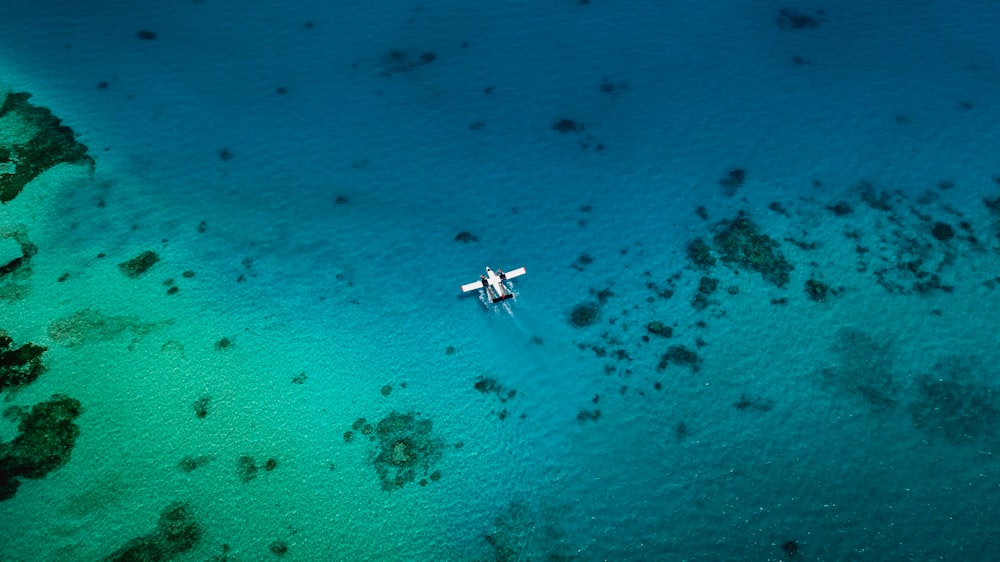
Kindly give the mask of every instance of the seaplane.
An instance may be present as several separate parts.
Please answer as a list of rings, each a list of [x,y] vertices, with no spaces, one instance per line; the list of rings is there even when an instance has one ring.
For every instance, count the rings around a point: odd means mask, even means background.
[[[493,303],[497,303],[504,300],[512,298],[514,296],[510,289],[502,282],[526,274],[526,268],[520,267],[508,272],[501,270],[494,271],[490,268],[486,266],[486,275],[481,275],[479,280],[474,282],[468,283],[461,286],[462,292],[464,293],[480,289],[484,289],[487,297]]]

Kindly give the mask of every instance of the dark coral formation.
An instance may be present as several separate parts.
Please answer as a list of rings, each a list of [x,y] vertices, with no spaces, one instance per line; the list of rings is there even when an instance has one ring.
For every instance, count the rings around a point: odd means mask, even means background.
[[[805,291],[811,300],[818,302],[825,302],[827,296],[830,291],[830,287],[824,282],[814,279],[808,279],[805,284]]]
[[[692,307],[696,310],[703,310],[716,302],[708,298],[718,289],[719,280],[704,275],[699,281],[698,289],[692,299]]]
[[[11,442],[0,443],[0,502],[14,496],[22,478],[39,479],[64,465],[69,459],[80,430],[74,420],[83,412],[79,401],[63,395],[53,395],[49,400],[36,404],[26,414],[22,412],[18,427],[19,433]]]
[[[734,168],[729,170],[725,176],[721,179],[719,183],[723,187],[724,193],[727,197],[731,197],[735,195],[737,190],[744,184],[746,177],[746,171],[741,168]]]
[[[197,417],[203,419],[208,416],[209,410],[209,405],[211,401],[211,397],[205,396],[200,398],[193,403],[193,408]]]
[[[412,72],[435,61],[438,57],[435,53],[428,51],[416,56],[404,50],[397,49],[389,52],[383,58],[383,69],[382,74],[387,77],[397,73]]]
[[[781,287],[790,281],[790,272],[793,268],[780,252],[778,242],[766,235],[759,232],[757,227],[744,213],[740,213],[735,220],[728,220],[720,222],[720,230],[713,239],[723,261],[731,266],[742,266],[762,274],[765,280]]]
[[[889,293],[906,295],[936,292],[952,293],[955,289],[954,277],[949,278],[949,273],[959,261],[964,251],[980,246],[969,221],[960,221],[957,227],[942,221],[934,221],[930,213],[915,206],[901,191],[889,192],[878,190],[869,182],[863,181],[854,189],[860,199],[872,209],[885,214],[885,219],[893,227],[876,230],[866,245],[862,243],[864,233],[857,228],[844,234],[856,242],[859,272],[871,272],[878,284]],[[925,206],[937,197],[937,193],[925,193],[916,202]],[[942,211],[954,212],[943,205]]]
[[[697,238],[689,243],[686,252],[688,259],[699,269],[705,270],[713,267],[716,263],[716,259],[713,254],[710,246],[702,238]]]
[[[985,368],[972,359],[956,357],[949,357],[938,361],[935,365],[933,374],[925,374],[917,377],[916,400],[908,406],[914,426],[929,435],[941,437],[952,443],[965,443],[996,439],[1000,434],[1000,395],[993,387],[978,381],[987,378]]]
[[[822,10],[818,10],[814,15],[806,14],[790,8],[781,8],[775,22],[781,30],[797,30],[815,28],[819,27],[823,20],[824,14]]]
[[[242,482],[247,483],[256,478],[258,474],[258,468],[253,457],[245,455],[238,458],[236,471]]]
[[[490,377],[479,376],[473,386],[474,389],[484,394],[495,394],[500,402],[504,402],[515,397],[518,392],[514,389],[507,389],[495,379]]]
[[[834,215],[840,217],[852,214],[853,212],[853,208],[848,202],[841,201],[827,207],[827,209],[834,213]]]
[[[550,511],[531,506],[523,500],[514,499],[493,520],[483,534],[483,538],[493,552],[489,559],[497,562],[534,561],[565,561],[581,559],[580,554],[563,539],[568,531],[559,525],[559,515]],[[529,540],[533,536],[547,538],[538,540]]]
[[[682,345],[675,345],[669,347],[667,351],[662,355],[656,369],[663,371],[669,364],[675,364],[688,367],[693,372],[698,372],[701,366],[702,360],[697,353]]]
[[[570,133],[578,133],[583,131],[584,125],[572,119],[564,118],[556,121],[552,124],[551,128],[556,131],[563,134]]]
[[[32,343],[26,343],[18,347],[14,347],[14,341],[4,331],[0,329],[0,391],[17,388],[31,383],[46,369],[42,361],[42,355],[48,348]]]
[[[582,303],[577,305],[571,310],[570,317],[570,324],[578,328],[586,327],[591,325],[597,320],[599,312],[599,305],[595,303]]]
[[[740,397],[733,405],[736,409],[743,411],[769,412],[774,406],[774,401],[764,398],[755,396],[749,396],[744,393]]]
[[[271,553],[279,557],[283,556],[288,553],[289,547],[285,542],[280,540],[276,540],[271,543],[268,548]]]
[[[202,538],[203,528],[196,520],[188,504],[181,502],[176,502],[167,506],[161,513],[156,529],[145,535],[132,539],[123,547],[106,557],[104,562],[157,562],[170,560],[194,548]]]
[[[375,428],[375,434],[377,441],[372,463],[381,481],[383,490],[389,491],[403,487],[406,483],[416,481],[418,475],[429,473],[442,456],[445,445],[443,441],[434,434],[432,421],[413,413],[404,414],[393,412],[378,422]]]
[[[673,328],[670,326],[665,326],[661,321],[651,321],[646,325],[647,332],[661,337],[670,338],[673,334]]]
[[[94,161],[87,153],[87,147],[76,141],[74,132],[51,113],[49,109],[28,103],[29,93],[7,93],[0,107],[0,119],[13,115],[26,125],[23,129],[32,133],[31,138],[20,138],[9,146],[0,146],[0,203],[6,203],[15,199],[28,183],[45,171],[60,163],[85,164],[94,167]]]
[[[875,210],[887,212],[892,211],[892,206],[893,194],[882,190],[877,190],[873,184],[866,180],[862,180],[854,189],[858,194],[863,202],[871,208]]]
[[[143,252],[131,259],[118,264],[119,269],[129,278],[137,278],[143,274],[159,261],[158,253],[148,250]]]
[[[504,404],[517,396],[518,392],[514,389],[507,389],[494,378],[483,376],[479,376],[473,386],[475,390],[483,394],[494,394],[501,404]],[[505,408],[498,412],[492,411],[502,420],[507,419],[509,411]],[[525,415],[522,414],[522,420]]]
[[[503,513],[495,518],[490,531],[484,535],[486,541],[494,551],[494,559],[498,562],[510,562],[531,558],[525,556],[527,546],[522,537],[528,536],[535,531],[536,517],[524,502],[515,501],[508,506]]]
[[[456,235],[454,240],[458,242],[469,243],[474,242],[478,242],[479,238],[475,235],[467,231],[462,230]]]
[[[955,232],[953,227],[946,223],[938,222],[932,226],[932,234],[934,238],[940,241],[945,242],[949,241],[955,237]]]
[[[178,464],[179,469],[185,472],[191,472],[207,464],[213,460],[213,457],[201,455],[199,456],[185,456]]]
[[[19,255],[10,259],[4,258],[5,263],[0,263],[0,300],[16,300],[26,296],[29,286],[27,282],[32,273],[31,264],[32,259],[38,252],[38,247],[27,238],[26,227],[22,225],[15,227],[0,228],[0,240],[13,239],[20,248]],[[2,170],[2,163],[0,163],[0,170]]]

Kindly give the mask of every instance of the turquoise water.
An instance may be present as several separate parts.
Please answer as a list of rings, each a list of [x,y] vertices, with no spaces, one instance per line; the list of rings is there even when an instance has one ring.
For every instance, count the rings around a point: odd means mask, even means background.
[[[1000,502],[1000,406],[995,327],[1000,249],[996,32],[1000,9],[990,2],[793,6],[778,3],[546,2],[388,2],[360,7],[308,2],[248,8],[243,2],[196,2],[17,3],[0,18],[0,92],[26,92],[73,128],[97,165],[54,167],[0,209],[0,234],[23,231],[38,248],[22,293],[0,301],[0,326],[16,342],[43,345],[46,371],[32,384],[3,393],[5,407],[28,408],[61,393],[80,400],[79,435],[66,464],[40,478],[23,478],[15,496],[0,503],[0,560],[111,560],[139,536],[155,542],[160,513],[182,504],[196,540],[159,549],[148,560],[986,560],[994,558]],[[458,290],[488,267],[529,271],[510,283],[517,298],[494,308]],[[161,259],[144,274],[129,279],[117,265],[151,249]],[[0,420],[0,441],[16,439],[18,415]],[[703,239],[716,263],[700,265],[691,243]],[[755,268],[767,247],[774,258],[763,273]]]

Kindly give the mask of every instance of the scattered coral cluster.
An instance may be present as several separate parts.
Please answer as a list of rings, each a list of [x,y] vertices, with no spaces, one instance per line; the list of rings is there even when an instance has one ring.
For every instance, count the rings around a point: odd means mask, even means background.
[[[354,431],[361,430],[373,444],[370,461],[380,480],[383,490],[390,491],[402,487],[409,482],[416,482],[422,486],[440,479],[442,473],[434,467],[442,457],[446,446],[444,441],[434,433],[432,421],[415,413],[404,413],[392,412],[373,426],[360,417],[353,425],[353,431],[349,431],[344,434],[344,442],[349,443],[354,440]]]

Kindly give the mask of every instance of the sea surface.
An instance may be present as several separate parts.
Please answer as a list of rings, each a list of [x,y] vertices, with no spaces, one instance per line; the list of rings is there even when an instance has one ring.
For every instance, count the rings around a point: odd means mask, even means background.
[[[79,400],[78,436],[62,465],[37,478],[21,478],[15,496],[0,503],[0,561],[172,560],[433,561],[992,560],[1000,547],[1000,346],[1000,5],[991,1],[745,2],[562,0],[323,2],[36,0],[4,3],[0,20],[0,93],[25,92],[73,129],[95,166],[59,164],[0,207],[0,251],[21,231],[37,249],[29,272],[0,303],[0,326],[14,342],[44,346],[44,373],[28,386],[3,391],[0,453],[19,435],[19,414],[57,394]],[[528,271],[507,283],[516,297],[494,305],[459,290],[487,268]],[[132,278],[119,265],[150,250],[160,259]]]

